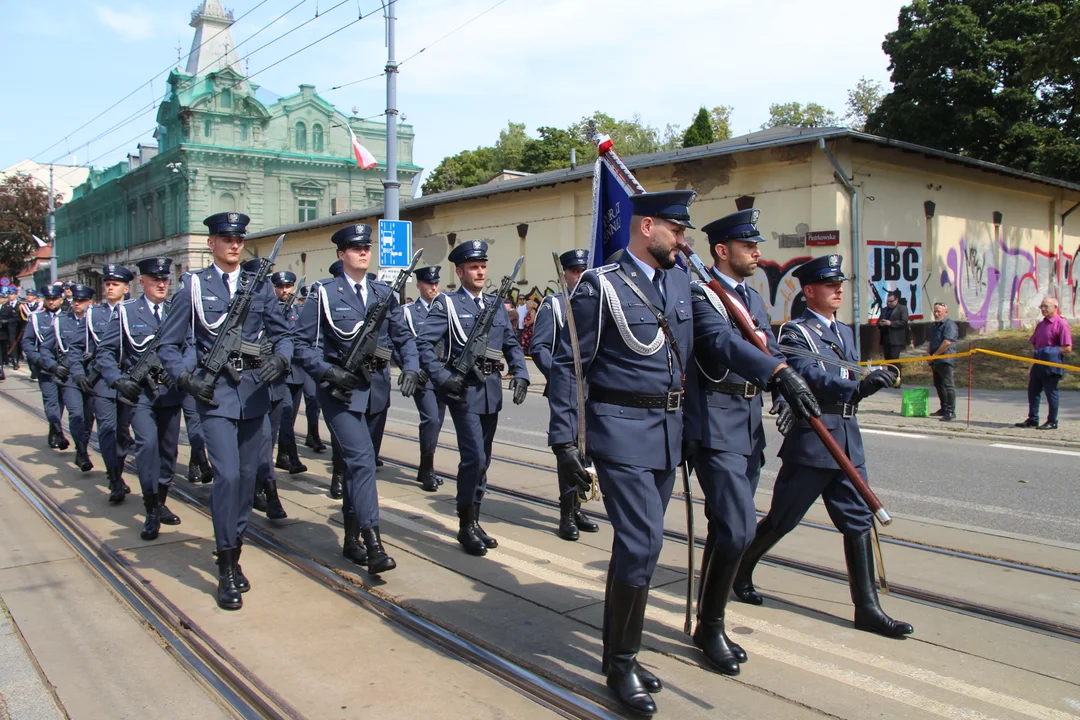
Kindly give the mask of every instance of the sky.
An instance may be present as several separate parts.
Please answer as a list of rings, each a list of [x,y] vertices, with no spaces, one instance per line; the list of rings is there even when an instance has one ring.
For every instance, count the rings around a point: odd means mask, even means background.
[[[493,143],[508,121],[523,122],[531,134],[540,126],[564,127],[598,110],[622,120],[635,116],[662,130],[668,122],[687,127],[700,106],[731,105],[734,134],[759,130],[774,102],[816,102],[844,115],[847,93],[863,76],[889,86],[888,58],[880,48],[885,35],[895,28],[901,0],[756,0],[428,0],[396,0],[398,79],[398,107],[415,130],[414,162],[430,171],[447,155]],[[187,24],[202,0],[45,0],[18,2],[0,1],[0,45],[7,51],[2,76],[6,100],[0,118],[0,169],[28,157],[43,162],[110,165],[152,138],[155,105],[165,94],[168,70],[184,63],[195,31]],[[318,93],[343,110],[366,118],[385,111],[385,28],[377,0],[224,0],[238,19],[231,29],[240,54],[256,51],[244,61],[255,82],[280,95],[295,93],[300,83],[314,84]],[[359,17],[364,18],[308,49],[300,50]],[[336,91],[329,88],[372,76],[378,77]],[[307,21],[311,22],[275,42],[275,38]]]

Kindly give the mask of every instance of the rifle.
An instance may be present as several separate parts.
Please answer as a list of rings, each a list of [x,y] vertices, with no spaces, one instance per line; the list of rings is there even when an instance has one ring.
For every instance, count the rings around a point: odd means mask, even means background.
[[[132,381],[147,388],[152,396],[157,390],[159,385],[171,386],[171,381],[162,364],[157,354],[157,350],[160,344],[160,327],[158,332],[150,343],[142,352],[138,361],[124,374]],[[138,398],[133,401],[118,391],[117,401],[134,408],[137,404]]]
[[[87,368],[86,375],[92,385],[96,385],[101,376],[100,370],[94,362],[94,353],[88,352],[84,352],[83,359],[84,367]],[[91,368],[91,363],[93,364]]]
[[[281,234],[277,240],[269,256],[260,258],[259,267],[253,277],[246,277],[241,273],[237,288],[230,303],[225,320],[218,333],[210,350],[199,363],[204,377],[209,377],[215,381],[224,371],[234,383],[240,383],[243,374],[237,367],[237,361],[241,361],[243,356],[258,357],[263,353],[259,343],[249,343],[243,340],[243,330],[246,319],[251,309],[255,294],[261,287],[284,242],[285,234]],[[218,407],[217,402],[210,402],[210,407]]]
[[[471,373],[482,383],[487,379],[477,364],[481,357],[494,360],[501,359],[501,355],[490,357],[488,345],[489,333],[497,312],[508,295],[525,257],[520,256],[511,274],[504,278],[492,302],[486,305],[478,317],[459,355],[449,364],[453,377],[464,378]],[[463,397],[447,395],[452,400],[461,401]]]
[[[295,303],[299,289],[299,288],[303,287],[304,282],[306,279],[306,275],[299,278],[299,280],[295,286],[294,292],[290,294],[284,303],[282,309],[282,313],[287,317]]]
[[[368,308],[362,328],[353,339],[350,346],[340,362],[340,368],[354,375],[360,375],[370,384],[372,376],[371,365],[375,359],[389,361],[391,357],[389,349],[378,347],[378,339],[381,328],[389,310],[391,300],[400,294],[423,254],[422,248],[415,253],[409,266],[400,273],[391,288],[392,291]],[[349,394],[336,388],[330,391],[333,397],[343,403],[349,403]]]

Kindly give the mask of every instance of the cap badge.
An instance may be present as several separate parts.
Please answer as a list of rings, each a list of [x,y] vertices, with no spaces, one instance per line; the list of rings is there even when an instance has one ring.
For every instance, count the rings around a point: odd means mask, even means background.
[[[835,254],[829,256],[829,260],[828,260],[830,267],[838,267],[840,264],[840,256]]]
[[[750,222],[751,224],[756,226],[758,219],[760,215],[760,209],[753,209],[751,213]]]
[[[580,249],[576,249],[578,250],[575,250],[575,257],[580,258],[584,257],[584,250]]]
[[[480,249],[481,247],[481,241],[479,240],[475,240],[474,239],[473,244],[474,249]]]
[[[227,219],[230,224],[234,224],[238,223],[239,219],[239,214],[234,212],[228,214]]]
[[[356,224],[354,230],[357,235],[363,235],[365,232],[365,226],[362,224]]]

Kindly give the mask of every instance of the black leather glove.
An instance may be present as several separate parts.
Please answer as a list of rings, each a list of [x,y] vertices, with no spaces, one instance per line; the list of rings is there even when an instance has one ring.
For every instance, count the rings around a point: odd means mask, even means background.
[[[136,403],[141,393],[141,389],[140,385],[127,376],[121,376],[109,386],[115,390],[132,403]]]
[[[440,387],[444,394],[452,399],[460,400],[463,395],[465,387],[465,378],[455,373],[445,380]]]
[[[592,487],[592,477],[585,468],[583,460],[576,445],[571,442],[552,446],[552,450],[556,457],[558,474],[570,482],[575,489],[579,498],[586,499]]]
[[[348,394],[359,385],[359,378],[355,375],[337,366],[329,366],[322,379],[336,389],[343,393]]]
[[[811,417],[820,417],[821,413],[818,403],[813,393],[801,375],[793,367],[787,366],[780,370],[773,376],[772,385],[783,397],[796,418],[805,420]]]
[[[694,470],[696,457],[700,450],[701,444],[699,440],[692,440],[684,438],[682,442],[682,462],[686,463],[691,473]]]
[[[513,404],[520,405],[525,401],[527,394],[527,390],[529,385],[529,381],[521,378],[512,378],[509,386],[513,393]]]
[[[413,396],[420,385],[419,374],[417,371],[406,370],[399,375],[398,384],[404,397],[408,398]]]
[[[279,353],[275,353],[272,355],[263,359],[258,376],[260,382],[268,384],[273,383],[285,375],[289,370],[289,360]]]
[[[774,403],[770,411],[770,415],[778,415],[776,425],[778,430],[782,436],[786,436],[796,422],[796,419],[791,409],[789,404],[783,401],[779,401]]]
[[[890,367],[882,367],[873,370],[859,382],[851,400],[852,403],[857,403],[866,398],[885,388],[892,387],[895,383],[898,377],[897,373]]]
[[[86,375],[79,375],[74,379],[74,383],[83,394],[92,394],[94,387]]]
[[[189,372],[185,371],[179,377],[177,383],[181,390],[191,395],[197,400],[209,405],[214,405],[215,381],[209,378],[197,376]]]
[[[70,375],[70,369],[65,365],[58,363],[54,369],[53,373],[55,378],[61,383],[66,382]]]

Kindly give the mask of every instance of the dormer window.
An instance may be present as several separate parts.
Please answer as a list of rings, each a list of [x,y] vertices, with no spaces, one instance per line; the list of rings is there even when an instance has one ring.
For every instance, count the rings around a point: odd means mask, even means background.
[[[306,125],[302,122],[297,122],[295,129],[295,149],[298,151],[307,151],[307,132]]]
[[[232,106],[232,97],[231,90],[227,89],[221,90],[220,99],[220,107],[224,109],[230,109]]]

